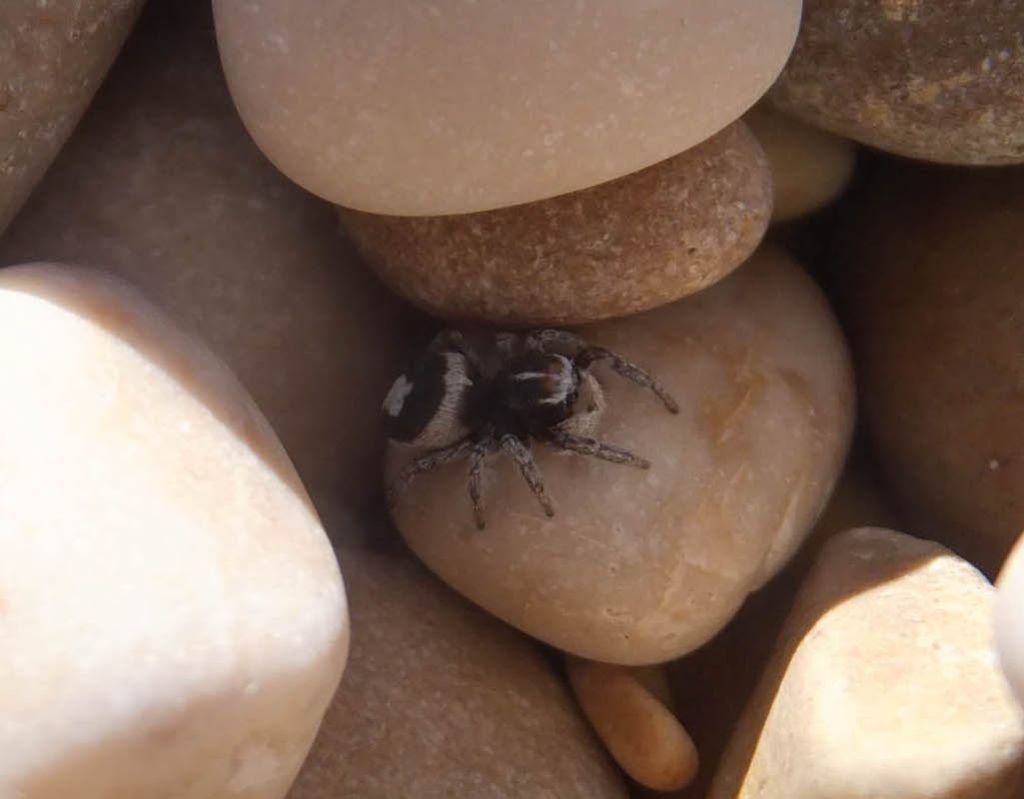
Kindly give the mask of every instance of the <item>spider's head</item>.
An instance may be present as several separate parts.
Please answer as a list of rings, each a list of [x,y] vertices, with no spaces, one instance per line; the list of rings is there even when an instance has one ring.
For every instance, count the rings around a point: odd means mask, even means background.
[[[506,373],[506,382],[502,392],[502,399],[507,408],[518,413],[539,414],[561,420],[571,411],[579,390],[580,374],[570,359],[562,355],[532,350],[520,356],[511,363]]]
[[[384,430],[390,440],[420,448],[440,448],[457,442],[469,433],[465,419],[467,394],[473,384],[467,359],[461,353],[428,351],[412,367],[394,381],[383,402]]]

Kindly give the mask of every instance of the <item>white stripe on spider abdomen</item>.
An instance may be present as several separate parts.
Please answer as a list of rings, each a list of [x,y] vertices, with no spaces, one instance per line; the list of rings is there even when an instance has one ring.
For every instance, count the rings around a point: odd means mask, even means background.
[[[455,352],[430,352],[425,354],[407,374],[400,375],[393,383],[383,403],[386,432],[390,439],[418,448],[431,449],[447,446],[466,436],[469,431],[464,424],[463,415],[467,391],[473,384],[465,356]]]

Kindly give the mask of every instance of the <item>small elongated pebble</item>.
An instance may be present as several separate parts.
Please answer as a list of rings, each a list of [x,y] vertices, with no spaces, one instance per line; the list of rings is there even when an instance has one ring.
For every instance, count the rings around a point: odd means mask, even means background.
[[[303,760],[340,677],[348,646],[348,616],[337,561],[302,485],[269,424],[226,367],[125,283],[100,272],[44,264],[0,269],[0,440],[0,724],[0,796],[30,799],[118,799],[136,797],[282,799]]]
[[[628,668],[569,657],[566,662],[570,681],[582,709],[602,741],[625,772],[642,786],[659,791],[668,791],[682,789],[694,778],[699,766],[698,753],[689,735],[670,710]]]
[[[994,589],[976,569],[941,546],[882,528],[860,528],[837,536],[827,544],[803,586],[769,664],[716,773],[709,799],[850,799],[1014,799],[1021,795],[1024,760],[1024,717],[996,664],[991,619]]]

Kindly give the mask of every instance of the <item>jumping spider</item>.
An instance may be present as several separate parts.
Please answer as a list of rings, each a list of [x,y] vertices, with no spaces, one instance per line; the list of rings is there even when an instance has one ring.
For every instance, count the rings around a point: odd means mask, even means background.
[[[490,369],[459,332],[448,330],[438,335],[410,370],[396,379],[383,402],[385,432],[392,441],[428,451],[404,467],[388,488],[388,500],[392,508],[417,474],[459,459],[469,458],[468,488],[478,529],[486,527],[481,483],[485,456],[498,450],[511,457],[548,517],[555,512],[530,448],[534,439],[559,449],[645,469],[650,463],[622,448],[591,437],[605,405],[602,389],[590,370],[595,363],[605,362],[621,376],[651,390],[671,413],[679,413],[678,405],[659,382],[635,365],[608,349],[591,346],[581,337],[561,330],[543,330],[525,334],[503,333],[494,338],[496,358]]]

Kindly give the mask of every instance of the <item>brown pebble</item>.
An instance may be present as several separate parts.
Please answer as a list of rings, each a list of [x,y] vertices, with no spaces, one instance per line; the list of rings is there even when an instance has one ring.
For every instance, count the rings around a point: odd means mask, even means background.
[[[516,207],[459,216],[411,217],[383,216],[342,209],[341,218],[358,249],[385,282],[416,305],[438,315],[508,324],[567,325],[624,315],[661,305],[698,291],[721,279],[751,254],[765,232],[771,212],[771,174],[762,149],[744,124],[738,122],[695,148],[632,175],[579,192]]]

